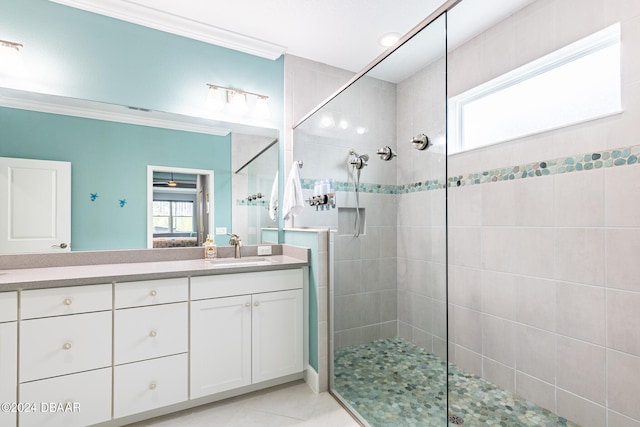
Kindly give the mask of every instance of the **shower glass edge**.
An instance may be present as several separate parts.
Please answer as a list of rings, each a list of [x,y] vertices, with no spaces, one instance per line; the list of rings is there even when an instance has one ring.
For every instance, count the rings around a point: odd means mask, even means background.
[[[447,347],[446,108],[446,12],[425,27],[413,35],[404,44],[314,112],[294,129],[293,156],[305,163],[302,185],[305,199],[316,195],[316,181],[333,178],[336,183],[335,206],[308,206],[296,219],[296,225],[306,227],[330,227],[331,231],[329,287],[329,387],[331,392],[363,425],[375,427],[398,425],[447,426]],[[413,138],[422,133],[430,139],[429,147],[420,151],[411,144]],[[385,160],[375,155],[379,148],[389,146],[398,156]],[[367,165],[356,170],[360,176],[356,181],[354,154],[368,156]],[[361,215],[359,230],[354,230],[354,215]]]

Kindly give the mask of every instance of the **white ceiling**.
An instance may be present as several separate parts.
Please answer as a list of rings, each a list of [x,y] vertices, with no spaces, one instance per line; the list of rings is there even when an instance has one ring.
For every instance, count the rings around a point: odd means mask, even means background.
[[[359,71],[386,50],[377,43],[380,36],[388,32],[407,33],[446,0],[225,0],[50,0],[55,2],[192,38],[273,59],[287,53],[355,72]],[[453,11],[448,22],[449,47],[467,40],[533,0],[463,0]],[[389,81],[398,80],[396,76]]]

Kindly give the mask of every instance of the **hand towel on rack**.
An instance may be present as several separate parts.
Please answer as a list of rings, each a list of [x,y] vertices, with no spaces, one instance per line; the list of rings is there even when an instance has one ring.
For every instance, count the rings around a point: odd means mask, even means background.
[[[301,212],[304,207],[304,200],[301,185],[299,174],[299,167],[298,162],[294,162],[291,168],[289,175],[285,184],[283,202],[283,219],[286,220],[295,217]]]
[[[270,199],[268,211],[269,212],[269,216],[272,221],[277,221],[278,193],[278,171],[276,170],[275,177],[272,186]]]

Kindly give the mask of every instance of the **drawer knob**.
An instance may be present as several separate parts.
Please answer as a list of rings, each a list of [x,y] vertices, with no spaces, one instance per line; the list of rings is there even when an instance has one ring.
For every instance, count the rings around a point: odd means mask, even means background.
[[[62,348],[65,350],[70,350],[72,346],[73,345],[69,342],[67,342],[63,344]]]
[[[154,297],[158,296],[157,295],[157,291],[156,290],[152,290],[149,292],[149,296]]]
[[[63,304],[67,306],[71,305],[72,303],[72,299],[68,298],[66,298],[63,300]]]
[[[254,304],[255,307],[258,307],[260,304],[259,300],[258,302],[257,300]]]
[[[248,308],[251,307],[251,303],[249,302],[248,302],[244,304],[244,307]]]
[[[152,383],[150,384],[149,385],[149,390],[155,390],[157,388],[157,384],[156,383]]]
[[[153,337],[152,338],[157,336],[157,331],[155,330],[151,330],[149,333],[149,337]]]

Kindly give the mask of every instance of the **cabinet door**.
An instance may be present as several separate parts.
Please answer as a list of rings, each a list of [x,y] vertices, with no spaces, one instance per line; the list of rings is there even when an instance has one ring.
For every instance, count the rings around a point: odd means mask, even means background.
[[[17,376],[17,325],[15,321],[10,323],[0,324],[0,402],[16,402]],[[0,425],[5,426],[14,426],[16,423],[16,414],[2,411],[0,414]]]
[[[252,382],[256,383],[290,374],[301,372],[303,367],[303,343],[302,290],[285,291],[253,295],[252,326]]]
[[[191,303],[191,347],[190,351],[191,365],[191,399],[196,398],[244,386],[251,384],[251,296],[242,296],[196,301]]]

